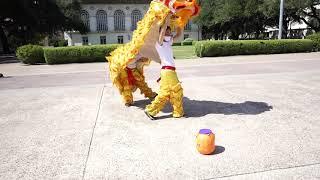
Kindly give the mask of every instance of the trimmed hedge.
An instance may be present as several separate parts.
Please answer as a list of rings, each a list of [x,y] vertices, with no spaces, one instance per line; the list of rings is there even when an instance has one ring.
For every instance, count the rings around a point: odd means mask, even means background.
[[[183,46],[185,46],[190,45],[188,46],[193,45],[193,39],[189,38],[187,38],[181,42],[182,47]]]
[[[221,56],[242,55],[268,54],[292,53],[305,52],[311,52],[313,47],[313,42],[310,40],[299,40],[294,39],[290,40],[286,39],[284,40],[244,40],[222,41],[200,41],[196,43],[195,47],[196,55],[199,57],[212,57]]]
[[[306,37],[307,39],[311,39],[313,42],[314,50],[316,51],[320,51],[320,33],[315,33]]]
[[[41,63],[45,63],[44,52],[43,48],[42,46],[34,45],[25,45],[18,48],[17,47],[16,54],[17,58],[23,63],[28,64],[34,64]]]
[[[195,39],[192,43],[192,44],[194,47],[196,43],[200,41],[195,41]]]
[[[47,63],[48,64],[58,64],[75,63],[96,62],[105,62],[106,60],[105,56],[107,56],[114,50],[119,46],[117,45],[96,45],[92,46],[79,46],[67,47],[45,48],[44,51],[44,56]]]

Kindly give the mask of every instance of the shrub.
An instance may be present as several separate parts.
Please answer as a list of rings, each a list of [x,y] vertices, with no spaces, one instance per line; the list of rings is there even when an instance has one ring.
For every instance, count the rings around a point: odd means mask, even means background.
[[[306,52],[312,51],[313,44],[311,40],[236,40],[234,41],[201,41],[196,43],[195,47],[196,55],[200,57],[211,57],[220,56],[241,55],[267,54],[289,53]]]
[[[313,46],[315,51],[320,51],[320,33],[316,33],[309,35],[305,38],[310,39],[313,41]]]
[[[181,46],[181,43],[173,43],[173,46]]]
[[[198,41],[193,41],[192,44],[194,47],[195,45]]]
[[[19,47],[16,51],[16,55],[18,59],[22,62],[26,64],[30,64],[45,63],[43,47],[42,46],[34,45],[26,45]]]
[[[194,40],[190,38],[186,38],[185,40],[181,42],[181,45],[184,46],[188,45],[192,45],[193,41]]]
[[[67,47],[68,45],[68,41],[66,40],[50,40],[49,45],[49,46],[58,47]]]
[[[56,64],[75,63],[96,62],[102,62],[107,61],[105,57],[109,55],[118,45],[97,45],[93,46],[82,46],[66,47],[46,48],[44,49],[44,53],[45,59],[48,64]]]
[[[53,44],[55,48],[56,47],[64,47],[68,46],[68,41],[64,40],[59,40],[57,41]]]

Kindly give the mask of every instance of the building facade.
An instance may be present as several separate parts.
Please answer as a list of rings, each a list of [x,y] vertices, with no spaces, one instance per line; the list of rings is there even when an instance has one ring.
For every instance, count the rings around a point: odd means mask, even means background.
[[[308,34],[313,33],[312,29],[306,24],[303,21],[302,23],[296,22],[289,22],[288,30],[286,36],[287,38],[298,39],[304,39]],[[270,28],[270,27],[266,29],[266,33],[268,34],[268,38],[271,39],[276,39],[278,38],[279,30],[278,28]]]
[[[64,32],[64,36],[67,41],[69,46],[91,45],[104,44],[120,44],[129,42],[131,40],[133,31],[136,29],[137,23],[139,21],[143,18],[144,14],[148,11],[150,0],[138,0],[134,1],[128,0],[82,0],[82,8],[81,17],[83,21],[90,31],[86,34],[81,34],[78,32]],[[195,40],[201,40],[201,32],[198,26],[190,21],[185,28],[184,34],[181,38],[180,41],[187,38],[191,38]]]

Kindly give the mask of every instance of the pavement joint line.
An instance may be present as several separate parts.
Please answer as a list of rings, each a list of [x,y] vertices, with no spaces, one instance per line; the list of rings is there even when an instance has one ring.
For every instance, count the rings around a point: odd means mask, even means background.
[[[89,157],[91,151],[91,147],[93,140],[93,138],[95,130],[97,123],[97,122],[99,115],[101,107],[102,99],[104,94],[105,84],[102,89],[100,98],[98,107],[97,114],[96,116],[94,125],[92,131],[91,135],[90,140],[89,146],[86,159],[85,164],[82,175],[82,179],[86,178],[85,177],[86,169]]]
[[[284,75],[299,74],[318,73],[320,72],[317,70],[308,70],[306,71],[300,71],[298,72],[294,71],[280,72],[262,73],[255,73],[241,74],[237,74],[213,75],[196,77],[185,77],[179,78],[181,81],[182,82],[184,81],[182,80],[198,79],[216,78],[227,77],[237,77],[250,76],[248,77],[255,76],[265,76],[269,75],[271,76],[276,75],[280,75],[280,74]],[[23,89],[33,89],[46,88],[65,87],[73,87],[77,86],[78,87],[79,85],[58,85],[54,86],[50,86],[34,87],[30,87],[24,88],[26,87],[10,88],[3,88],[3,90],[0,86],[0,91],[20,90]],[[153,83],[158,78],[155,78],[153,79],[145,81],[148,83]],[[104,84],[106,85],[113,85],[112,81],[107,83]],[[100,85],[105,83],[97,83],[95,84],[89,84],[92,85]],[[83,86],[88,86],[86,85],[80,85],[80,87]]]
[[[73,71],[69,72],[65,71],[59,72],[43,73],[33,73],[27,74],[29,73],[24,74],[12,75],[13,77],[28,76],[37,76],[52,75],[56,75],[71,74],[87,73],[100,73],[108,71],[106,70],[94,70],[92,71]]]
[[[233,74],[217,75],[213,75],[192,77],[178,78],[182,80],[197,79],[204,79],[213,78],[230,77],[234,77],[251,76],[256,76],[277,75],[283,75],[300,74],[317,73],[319,73],[319,70],[310,70],[306,71],[301,71],[297,72],[295,71],[279,72],[261,73],[256,73],[238,74]],[[152,82],[152,80],[150,80],[146,82]]]
[[[274,171],[281,170],[293,169],[297,168],[308,167],[313,166],[320,165],[320,162],[315,163],[307,164],[292,166],[286,167],[282,167],[271,169],[269,169],[258,171],[249,172],[245,173],[241,173],[230,175],[222,176],[211,178],[206,178],[205,180],[221,179],[226,178],[234,177],[239,176],[255,174],[261,173]]]
[[[223,60],[218,61],[214,61],[213,59],[202,60],[203,62],[203,64],[193,65],[183,65],[181,66],[177,65],[177,67],[193,67],[208,66],[216,66],[231,65],[248,64],[259,64],[276,63],[291,62],[295,62],[312,61],[320,61],[317,59],[312,59],[310,58],[308,59],[297,60],[293,59],[288,59],[270,60],[263,60],[259,61],[245,62],[243,60],[239,59],[240,60],[235,60],[228,62],[223,62]],[[176,61],[179,62],[179,60]],[[192,62],[192,60],[189,61]],[[209,62],[212,61],[211,63]],[[196,61],[195,59],[194,61]]]
[[[242,62],[241,63],[242,59],[235,59],[232,61],[228,62],[218,61],[214,61],[213,59],[210,58],[202,60],[204,63],[203,64],[195,65],[183,65],[181,66],[177,65],[177,67],[181,68],[188,67],[215,66],[220,66],[234,64],[234,65],[245,64],[254,64],[273,63],[292,62],[312,61],[319,61],[319,60],[315,58],[301,59],[303,60],[288,59],[268,60],[257,61],[247,62]],[[23,74],[13,75],[16,76],[34,76],[62,74],[68,74],[87,73],[96,73],[109,71],[106,69],[103,70],[99,69],[101,70],[81,71],[76,71],[70,72],[64,71],[60,72],[42,73],[37,74],[33,73],[28,74]],[[196,59],[194,60],[177,60],[177,62],[182,61],[196,62],[201,60],[202,59]],[[156,64],[149,66],[150,69],[157,69]]]
[[[78,85],[62,85],[48,86],[34,87],[30,87],[24,88],[26,87],[10,88],[3,88],[3,90],[0,86],[0,91],[7,91],[16,90],[33,89],[38,89],[55,88],[66,88],[83,87],[91,87],[96,86],[103,85],[105,84],[110,86],[111,85],[112,85],[111,81],[110,83],[99,83],[87,85],[82,85],[84,84]]]

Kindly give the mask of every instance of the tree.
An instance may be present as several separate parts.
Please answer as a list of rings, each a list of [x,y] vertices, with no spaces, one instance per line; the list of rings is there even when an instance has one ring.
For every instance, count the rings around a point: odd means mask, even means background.
[[[215,29],[214,35],[216,39],[220,34],[228,34],[231,39],[238,39],[240,34],[250,34],[254,33],[258,37],[265,30],[265,26],[270,23],[273,23],[273,19],[264,15],[261,11],[264,0],[240,0],[236,1],[232,0],[202,0],[201,2],[202,10],[200,15],[195,22],[203,26],[205,30]],[[205,35],[208,32],[204,32]]]
[[[204,31],[203,33],[205,37],[214,37],[215,39],[219,39],[226,34],[232,39],[238,39],[240,34],[255,34],[255,38],[258,38],[260,34],[264,32],[267,27],[278,27],[279,19],[279,10],[280,0],[236,0],[238,1],[230,0],[200,0],[202,10],[200,16],[194,21],[202,26]],[[320,0],[286,0],[285,7],[283,32],[284,37],[287,37],[290,22],[304,22],[312,29],[318,33],[320,30],[320,9],[316,7],[320,7]]]
[[[83,33],[87,31],[86,27],[82,22],[79,15],[80,15],[81,7],[79,1],[73,1],[70,3],[65,3],[61,0],[54,1],[54,0],[7,0],[1,0],[0,5],[0,39],[3,45],[5,52],[9,52],[9,46],[8,39],[16,39],[19,44],[23,44],[32,43],[35,38],[40,38],[46,36],[51,35],[59,31],[70,30],[78,30]]]
[[[316,32],[320,32],[320,9],[316,6],[320,7],[320,0],[287,0],[286,4],[286,8],[287,10],[291,10],[295,13],[292,14],[292,19],[295,21],[299,22],[303,22]]]

